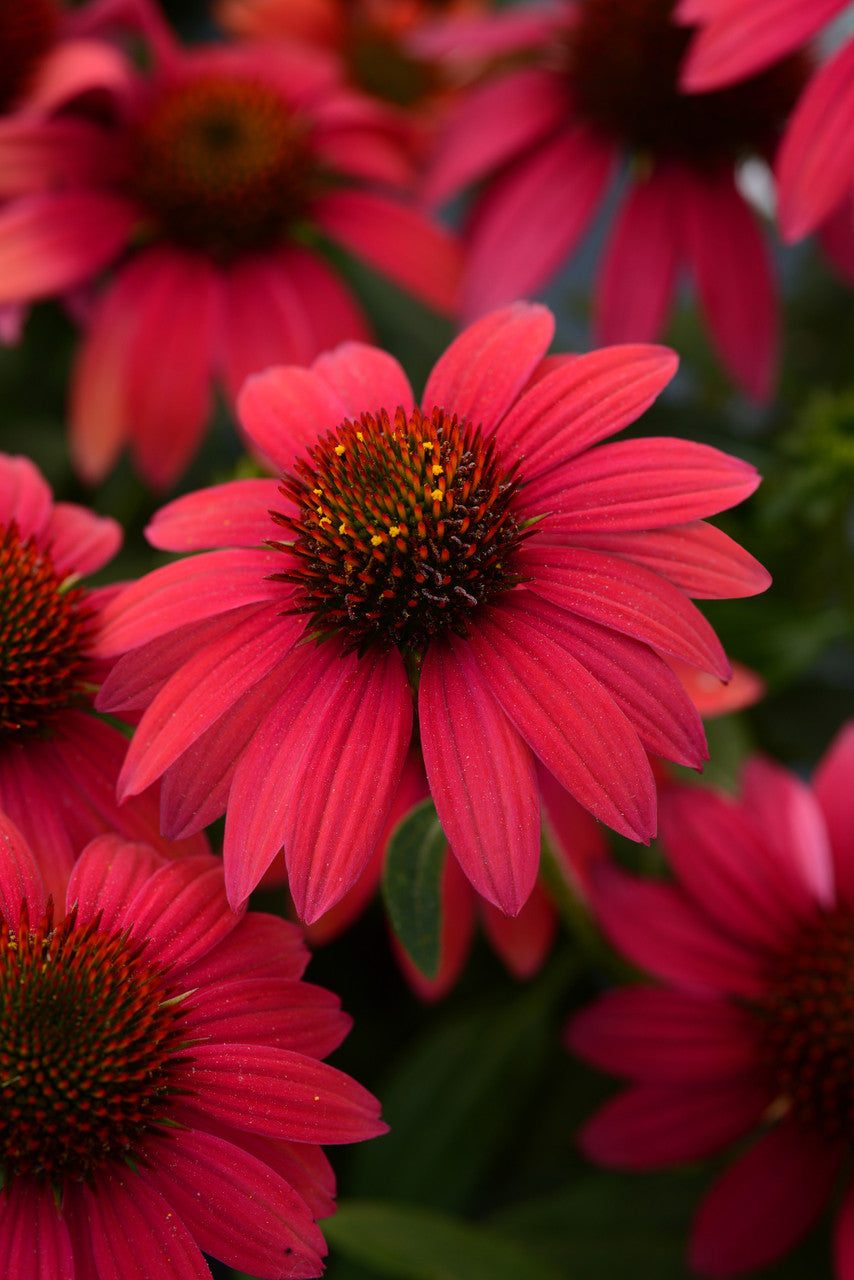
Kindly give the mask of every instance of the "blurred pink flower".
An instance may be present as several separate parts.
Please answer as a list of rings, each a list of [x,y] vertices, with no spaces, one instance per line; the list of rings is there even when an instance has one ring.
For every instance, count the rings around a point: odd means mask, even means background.
[[[141,474],[154,486],[170,485],[190,461],[206,424],[213,380],[221,380],[232,399],[248,373],[282,361],[307,362],[327,346],[367,334],[367,323],[350,289],[325,258],[327,237],[437,308],[454,308],[458,259],[453,241],[401,198],[412,176],[400,142],[380,108],[339,87],[332,62],[319,53],[262,47],[178,49],[165,29],[155,44],[155,65],[143,74],[128,64],[110,121],[65,116],[16,124],[0,134],[0,196],[9,197],[0,213],[0,306],[18,305],[88,285],[99,295],[72,374],[71,447],[79,473],[93,483],[105,475],[128,440]],[[102,290],[94,289],[102,273],[114,268]]]
[[[592,1159],[616,1168],[653,1169],[708,1156],[756,1134],[705,1196],[691,1230],[690,1265],[703,1275],[723,1278],[764,1266],[788,1251],[825,1210],[854,1139],[854,989],[854,790],[854,723],[847,724],[833,742],[808,786],[781,767],[758,757],[747,764],[738,801],[695,787],[665,787],[660,798],[662,836],[677,883],[643,880],[604,864],[594,871],[593,907],[608,937],[631,962],[655,975],[661,985],[614,989],[574,1019],[567,1034],[570,1048],[598,1067],[630,1078],[630,1088],[600,1109],[581,1133],[581,1146]],[[854,1190],[851,1185],[842,1198],[836,1224],[836,1275],[843,1280],[854,1270]]]
[[[116,782],[127,744],[125,735],[93,714],[93,695],[109,667],[94,657],[93,649],[106,602],[115,595],[116,587],[88,589],[79,580],[104,566],[119,548],[122,536],[119,524],[77,505],[53,501],[50,488],[36,467],[26,458],[0,454],[0,808],[15,822],[37,854],[50,891],[65,883],[77,853],[95,836],[108,829],[167,848],[159,833],[157,789],[120,806],[116,801]],[[170,853],[197,853],[208,849],[204,837],[196,837],[182,848],[170,847]]]
[[[651,341],[662,333],[682,270],[691,272],[710,337],[728,373],[757,401],[770,396],[776,380],[778,309],[769,252],[754,214],[735,186],[735,166],[749,154],[771,157],[781,129],[807,72],[799,57],[783,63],[742,85],[702,96],[679,92],[676,77],[690,33],[672,23],[673,0],[569,0],[553,10],[551,29],[534,49],[521,38],[516,62],[472,90],[453,113],[427,182],[427,198],[440,203],[475,182],[485,183],[474,197],[465,229],[467,261],[462,287],[468,316],[545,287],[575,248],[606,200],[618,167],[626,168],[626,181],[595,284],[594,325],[596,342]],[[504,18],[483,18],[483,41],[494,40],[492,28]]]
[[[655,828],[655,789],[646,751],[698,767],[706,751],[700,718],[660,650],[727,677],[730,668],[715,634],[687,596],[749,595],[765,588],[769,576],[746,552],[701,519],[745,499],[759,483],[753,467],[707,446],[662,437],[599,444],[646,410],[676,369],[676,357],[666,349],[629,346],[546,360],[554,319],[545,308],[520,303],[482,319],[459,336],[432,369],[419,409],[402,368],[384,351],[348,343],[306,368],[274,368],[249,380],[239,402],[244,431],[283,479],[234,482],[179,498],[156,514],[148,535],[162,549],[203,552],[150,573],[112,602],[98,652],[121,657],[100,694],[102,708],[145,707],[121,775],[122,794],[135,793],[163,774],[163,829],[174,836],[199,829],[227,809],[224,855],[230,897],[243,902],[284,842],[290,889],[301,918],[311,923],[338,901],[365,868],[393,806],[413,728],[413,706],[431,793],[453,853],[478,892],[511,915],[521,910],[536,880],[541,840],[536,758],[595,816],[633,839],[648,840]]]
[[[333,1211],[334,1178],[318,1143],[356,1142],[384,1131],[376,1099],[342,1072],[318,1061],[341,1043],[351,1023],[332,994],[299,981],[308,957],[296,928],[272,915],[234,915],[226,902],[221,864],[209,855],[168,862],[149,847],[104,834],[85,848],[57,902],[48,895],[35,858],[14,825],[0,813],[0,987],[4,992],[3,1055],[15,1067],[4,1083],[0,1130],[0,1259],[4,1276],[101,1278],[120,1275],[132,1280],[210,1280],[201,1249],[239,1270],[270,1277],[294,1278],[320,1275],[325,1244],[315,1220]]]

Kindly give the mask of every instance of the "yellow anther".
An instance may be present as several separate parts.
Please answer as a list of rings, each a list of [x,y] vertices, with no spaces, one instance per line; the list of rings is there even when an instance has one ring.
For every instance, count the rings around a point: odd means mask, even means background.
[[[343,523],[341,523],[338,528],[339,534],[346,534],[347,530],[346,529],[346,525]]]
[[[437,476],[443,474],[443,466],[436,464],[434,464],[431,469],[432,475]]]
[[[373,535],[371,538],[371,542],[372,546],[380,546],[383,540],[381,536],[377,535]]]
[[[358,441],[362,442],[364,441],[364,437],[363,433],[360,431],[356,433],[356,437]]]
[[[314,495],[318,496],[322,496],[322,492],[323,492],[321,488],[314,488],[313,491],[312,491]]]
[[[423,444],[423,449],[425,452],[429,451],[433,451],[434,447],[434,443],[426,440]]]
[[[436,488],[431,492],[431,496],[434,501],[438,501],[443,497],[443,493],[441,489]]]
[[[319,524],[324,525],[331,525],[331,519],[327,516],[322,516],[320,520],[319,519]]]
[[[338,445],[334,447],[334,451],[339,457],[347,451],[343,445]]]
[[[388,531],[390,536],[394,538],[398,537],[401,532],[401,526],[393,525],[390,526]]]

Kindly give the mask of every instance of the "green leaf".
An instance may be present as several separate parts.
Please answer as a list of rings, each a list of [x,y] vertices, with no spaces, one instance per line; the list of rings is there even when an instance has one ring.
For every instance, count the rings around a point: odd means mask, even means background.
[[[567,1273],[552,1266],[540,1254],[492,1229],[420,1207],[376,1201],[352,1200],[341,1204],[336,1216],[324,1222],[323,1229],[331,1245],[342,1254],[374,1268],[378,1275],[398,1280],[535,1280],[568,1280]]]
[[[429,978],[435,976],[440,962],[441,916],[440,881],[447,842],[432,801],[428,798],[413,808],[399,823],[392,834],[387,851],[382,888],[384,900],[394,931],[415,965]]]

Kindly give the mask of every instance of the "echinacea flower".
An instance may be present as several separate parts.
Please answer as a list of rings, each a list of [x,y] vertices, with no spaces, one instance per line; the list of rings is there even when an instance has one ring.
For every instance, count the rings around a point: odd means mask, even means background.
[[[353,294],[326,258],[326,241],[334,242],[441,310],[454,308],[458,254],[452,240],[403,199],[411,168],[392,126],[377,107],[338,85],[333,64],[319,53],[259,47],[205,47],[183,52],[164,29],[148,71],[126,64],[123,85],[112,95],[112,110],[93,119],[61,116],[16,129],[5,165],[0,131],[0,194],[10,197],[0,212],[0,305],[18,305],[86,286],[96,298],[73,372],[70,405],[71,446],[76,467],[92,483],[105,475],[128,441],[141,474],[153,486],[168,486],[188,464],[206,424],[214,380],[233,398],[247,374],[280,361],[305,362],[342,339],[367,336],[367,323]]]
[[[115,587],[88,589],[80,580],[104,566],[118,550],[122,536],[119,524],[77,505],[53,501],[50,489],[37,467],[26,458],[0,454],[0,808],[15,822],[37,854],[50,890],[66,880],[77,854],[95,836],[108,829],[161,846],[156,790],[119,806],[114,789],[127,744],[123,734],[93,713],[93,695],[109,667],[94,656],[94,646],[106,602],[115,594]],[[208,848],[203,837],[195,837],[188,846],[170,852],[200,852]]]
[[[663,841],[677,882],[642,880],[612,866],[596,868],[593,900],[596,914],[610,939],[628,959],[657,978],[658,984],[614,989],[576,1017],[569,1027],[568,1046],[598,1067],[629,1078],[631,1086],[596,1114],[581,1133],[581,1146],[592,1159],[613,1167],[642,1170],[697,1160],[739,1144],[734,1160],[709,1189],[694,1219],[689,1248],[689,1264],[702,1275],[725,1278],[764,1266],[790,1250],[828,1205],[854,1145],[854,808],[851,782],[854,771],[854,723],[847,724],[833,742],[808,786],[783,768],[759,757],[747,763],[738,800],[694,787],[665,788],[660,803]],[[854,1272],[854,1186],[849,1184],[839,1201],[835,1240],[836,1276],[845,1280]]]
[[[334,1179],[319,1144],[358,1141],[384,1131],[375,1098],[341,1071],[319,1061],[342,1041],[350,1022],[331,993],[299,981],[308,957],[295,926],[267,914],[234,915],[226,902],[221,862],[207,855],[169,862],[148,846],[103,834],[85,848],[58,900],[48,896],[35,858],[13,824],[0,813],[0,1004],[3,1010],[3,1044],[0,1053],[0,1263],[4,1275],[20,1280],[116,1280],[211,1280],[201,1249],[240,1270],[285,1279],[320,1275],[325,1247],[316,1219],[333,1211]]]
[[[683,270],[690,274],[712,343],[729,374],[757,401],[770,396],[776,379],[778,311],[773,273],[764,236],[735,182],[738,163],[751,155],[769,158],[807,72],[801,57],[792,58],[737,86],[705,95],[685,94],[678,89],[678,72],[690,33],[672,22],[674,0],[567,0],[555,10],[551,30],[536,49],[525,43],[512,64],[470,91],[453,114],[426,185],[429,198],[437,203],[480,181],[463,234],[467,253],[462,297],[469,316],[545,287],[574,250],[608,195],[618,169],[625,172],[619,203],[599,267],[594,293],[594,328],[597,342],[653,341],[662,333]],[[491,25],[504,20],[497,16],[483,19],[483,42],[492,40]]]
[[[647,840],[655,828],[655,790],[646,751],[698,767],[705,753],[702,726],[690,700],[659,649],[726,677],[730,669],[714,632],[687,597],[751,594],[768,585],[765,570],[704,518],[745,498],[759,482],[753,467],[705,445],[657,438],[599,444],[643,412],[671,377],[678,362],[668,349],[626,346],[563,359],[544,359],[555,325],[546,308],[520,303],[479,320],[456,339],[432,369],[419,407],[401,367],[389,354],[360,344],[345,344],[306,368],[276,367],[247,381],[239,406],[245,434],[281,477],[234,482],[181,497],[155,515],[148,536],[157,547],[204,553],[179,560],[131,584],[110,606],[98,652],[121,657],[99,695],[102,708],[145,707],[121,774],[121,794],[132,794],[163,775],[162,822],[170,836],[194,832],[226,810],[224,858],[230,897],[241,903],[284,843],[289,885],[300,917],[310,923],[339,900],[365,867],[391,810],[415,726],[440,822],[457,859],[477,891],[509,914],[520,911],[536,879],[541,844],[536,758],[595,816],[633,839]]]

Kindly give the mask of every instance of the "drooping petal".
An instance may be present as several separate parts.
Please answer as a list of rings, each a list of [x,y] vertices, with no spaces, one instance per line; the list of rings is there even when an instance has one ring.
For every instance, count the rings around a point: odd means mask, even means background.
[[[449,113],[440,138],[436,156],[429,168],[423,187],[423,195],[432,205],[438,205],[473,181],[487,175],[515,155],[523,154],[562,123],[567,109],[566,96],[561,75],[539,68],[522,68],[472,87]]]
[[[480,904],[481,923],[491,945],[512,975],[521,980],[529,979],[539,972],[551,949],[558,927],[558,917],[554,904],[538,880],[527,900],[516,917],[509,917],[486,901]]]
[[[182,496],[158,510],[145,530],[148,541],[157,548],[175,551],[194,551],[237,546],[259,546],[276,535],[277,528],[270,519],[269,511],[279,499],[278,482],[272,479],[242,479],[228,482]]]
[[[603,1106],[582,1129],[578,1143],[588,1158],[609,1167],[642,1171],[662,1168],[708,1156],[726,1147],[753,1128],[770,1102],[767,1087],[759,1082],[738,1079],[679,1086],[651,1084],[641,1084],[628,1089]]]
[[[498,438],[505,462],[522,456],[524,477],[527,482],[550,473],[555,464],[569,459],[634,421],[650,406],[675,373],[679,361],[675,353],[661,346],[622,345],[583,354],[562,363],[525,390],[498,426]]]
[[[647,758],[633,729],[605,689],[574,658],[558,624],[560,611],[526,590],[506,594],[499,605],[483,609],[472,626],[468,643],[489,688],[542,762],[575,797],[598,818],[633,839],[648,840],[655,830],[655,793]]]
[[[577,535],[577,542],[591,549],[609,551],[650,568],[694,598],[725,598],[749,596],[765,590],[771,582],[770,574],[758,561],[722,531],[704,521],[697,521],[661,529],[621,531],[587,530]]]
[[[422,402],[427,413],[436,405],[461,419],[468,418],[482,426],[484,433],[489,434],[509,410],[546,352],[554,331],[554,319],[544,306],[520,302],[497,311],[472,324],[454,340],[438,360],[427,380]]]
[[[94,1258],[98,1269],[98,1280],[150,1280],[154,1276],[167,1280],[210,1280],[210,1272],[200,1251],[178,1215],[158,1192],[132,1172],[111,1164],[99,1174],[97,1186],[91,1189],[85,1182],[76,1184],[81,1210],[88,1224]]]
[[[638,879],[609,864],[603,863],[592,868],[592,900],[597,920],[615,946],[635,964],[655,976],[684,990],[757,997],[764,990],[762,958],[709,924],[706,918],[675,885]]]
[[[595,331],[597,342],[654,341],[664,328],[676,284],[676,275],[684,250],[679,233],[679,220],[675,212],[670,167],[660,164],[649,177],[642,176],[633,183],[616,216],[600,266],[595,292]]]
[[[248,378],[238,398],[238,414],[243,429],[253,445],[267,458],[276,472],[282,474],[291,470],[295,459],[322,437],[339,425],[347,415],[346,405],[330,385],[311,370],[288,366],[273,368]]]
[[[785,1254],[812,1226],[830,1199],[843,1154],[841,1144],[834,1148],[818,1135],[788,1119],[763,1136],[725,1171],[702,1201],[692,1227],[689,1246],[690,1265],[709,1277],[726,1277],[763,1267]]]
[[[326,1144],[357,1141],[376,1136],[387,1128],[379,1119],[379,1103],[370,1093],[343,1072],[300,1054],[263,1045],[230,1045],[202,1044],[193,1046],[191,1075],[195,1095],[175,1105],[176,1117],[183,1110],[197,1118],[198,1127],[204,1129],[204,1116],[220,1119],[237,1128],[294,1141]],[[248,1061],[252,1066],[252,1091],[242,1087]]]
[[[34,195],[8,203],[0,211],[0,305],[25,302],[67,290],[89,279],[113,260],[128,238],[137,216],[135,207],[128,201],[107,193],[70,190]]]
[[[519,296],[530,296],[543,287],[580,241],[601,202],[616,164],[614,150],[583,124],[566,129],[494,179],[480,197],[468,228],[466,268],[463,284],[463,312],[470,320]]]
[[[569,611],[642,641],[656,649],[682,659],[726,680],[731,673],[729,662],[712,627],[681,591],[659,575],[638,564],[606,553],[577,548],[551,546],[535,537],[519,549],[516,558],[525,575],[531,579],[531,589]]]
[[[783,237],[790,242],[797,241],[820,224],[849,191],[854,160],[854,131],[850,125],[854,116],[854,41],[849,40],[814,75],[795,107],[779,150],[775,167],[778,186],[778,221]]]
[[[457,859],[477,891],[507,914],[516,916],[530,895],[537,874],[540,852],[540,817],[534,758],[530,748],[501,708],[464,643],[451,637],[449,644],[432,643],[425,654],[419,685],[419,724],[426,771],[439,818]]]
[[[382,195],[364,190],[342,189],[323,196],[315,205],[314,215],[322,229],[341,246],[438,311],[450,314],[456,310],[461,261],[459,246],[450,233],[430,221],[418,210]]]
[[[45,888],[35,859],[27,843],[16,826],[4,813],[0,812],[0,915],[10,927],[17,928],[20,918],[22,905],[26,904],[31,925],[35,927],[45,911]]]
[[[661,988],[636,985],[609,990],[571,1020],[566,1037],[567,1047],[600,1070],[651,1084],[683,1084],[712,1082],[752,1072],[761,1060],[760,1031],[754,1017],[733,1001]]]
[[[524,495],[526,509],[535,512],[549,511],[547,529],[551,534],[579,534],[589,529],[611,531],[650,530],[707,517],[741,502],[757,488],[760,478],[752,465],[704,444],[665,437],[608,442],[551,470],[528,485]]]
[[[247,604],[275,598],[277,586],[266,579],[281,566],[281,555],[271,550],[241,549],[219,550],[180,560],[153,571],[129,586],[104,609],[95,648],[98,656],[111,657],[155,639],[181,625],[209,618]]]
[[[59,1214],[49,1189],[39,1186],[33,1178],[16,1178],[5,1190],[0,1205],[0,1272],[6,1280],[76,1280],[80,1280],[80,1272],[75,1269],[75,1259],[66,1222]]]
[[[321,1256],[326,1251],[323,1237],[304,1201],[273,1170],[256,1157],[215,1135],[186,1129],[176,1138],[153,1137],[149,1142],[150,1158],[140,1172],[144,1182],[164,1196],[190,1230],[201,1248],[229,1266],[263,1275],[306,1276],[318,1274],[322,1267]]]
[[[687,255],[696,277],[699,299],[715,346],[731,375],[756,402],[768,401],[776,383],[778,359],[778,302],[768,246],[758,226],[755,215],[736,188],[731,173],[716,175],[713,180],[686,170],[683,176],[683,231]]]
[[[694,34],[680,72],[681,88],[694,92],[709,91],[740,80],[761,70],[804,43],[844,6],[845,0],[753,0],[748,4],[733,3],[719,6],[719,15],[712,8],[707,21]],[[704,15],[699,10],[691,16],[688,5],[678,6],[677,15],[687,22],[703,21]]]

